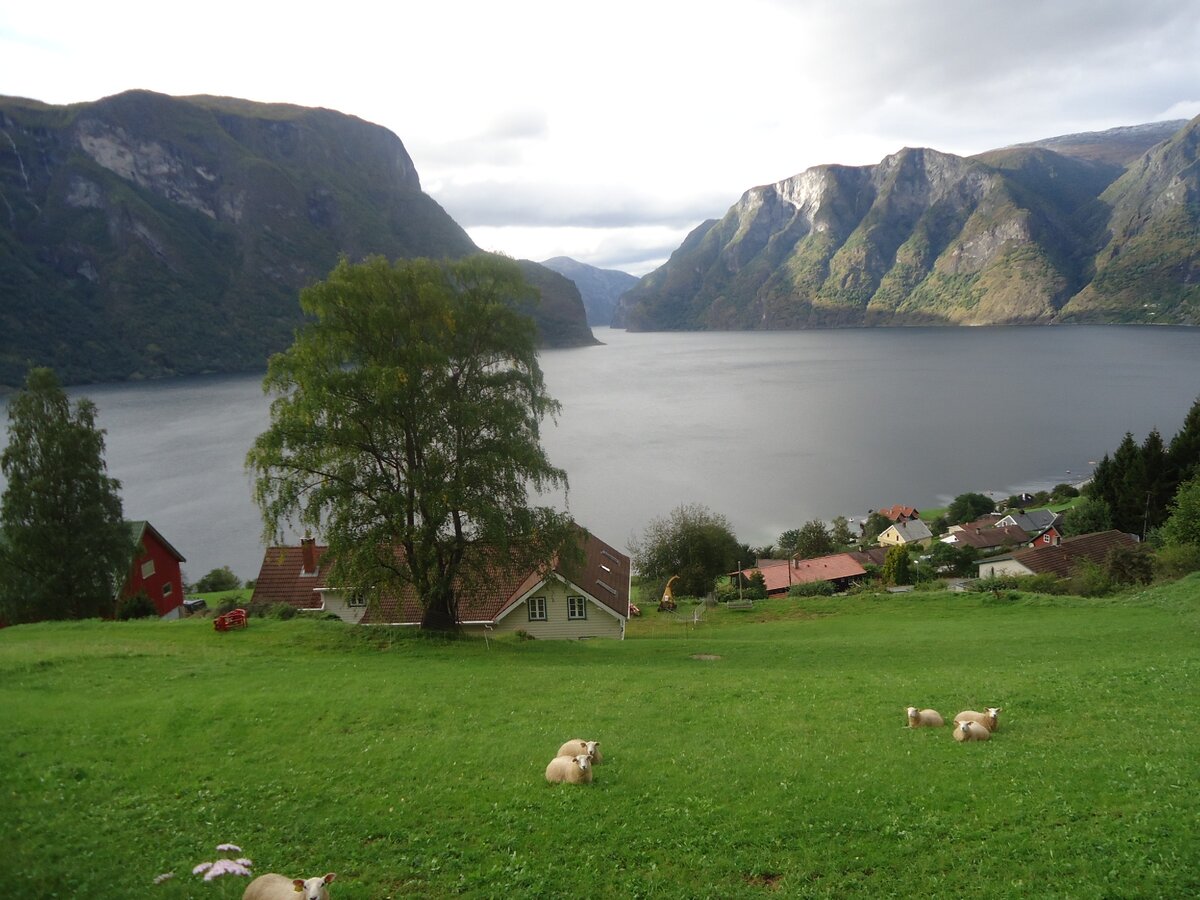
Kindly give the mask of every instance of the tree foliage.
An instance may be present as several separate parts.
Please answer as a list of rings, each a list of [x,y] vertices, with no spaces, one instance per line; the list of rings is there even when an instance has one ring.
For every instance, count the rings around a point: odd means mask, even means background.
[[[857,543],[857,538],[851,529],[848,518],[843,515],[839,515],[832,520],[830,533],[834,544],[838,548],[844,548]]]
[[[1165,523],[1158,532],[1158,539],[1167,547],[1190,545],[1200,546],[1200,475],[1182,485],[1178,491],[1170,508],[1170,513]]]
[[[728,519],[701,504],[686,504],[678,506],[666,516],[653,519],[641,534],[632,538],[630,549],[634,565],[640,573],[654,581],[664,581],[674,575],[680,576],[676,584],[676,594],[692,596],[704,596],[709,592],[716,576],[737,569],[739,545]]]
[[[96,409],[91,400],[79,399],[72,407],[54,372],[42,367],[30,370],[22,390],[13,397],[9,406],[8,444],[0,456],[0,467],[8,483],[0,504],[0,618],[12,623],[115,615],[115,596],[133,560],[133,538],[123,520],[119,481],[106,475],[104,430],[95,427]]]
[[[913,580],[913,569],[908,547],[904,545],[898,545],[888,548],[881,571],[881,579],[885,585],[910,585]]]
[[[804,524],[798,532],[795,544],[794,554],[803,559],[811,559],[832,553],[835,548],[834,540],[827,526],[819,520],[814,519]]]
[[[242,583],[235,573],[227,565],[212,570],[190,587],[192,591],[198,593],[205,593],[235,590],[241,587]]]
[[[950,524],[959,524],[972,521],[985,514],[993,512],[996,504],[984,494],[975,492],[968,492],[959,495],[952,501],[947,510],[946,517]]]
[[[416,597],[423,609],[422,627],[437,630],[456,629],[458,597],[472,586],[490,582],[497,564],[523,566],[548,562],[574,532],[566,516],[530,503],[530,493],[566,488],[566,473],[551,465],[540,443],[540,423],[559,409],[545,388],[536,353],[535,325],[523,312],[533,295],[513,261],[482,255],[459,261],[405,260],[392,265],[378,257],[354,266],[342,260],[326,281],[304,290],[300,303],[310,320],[287,351],[272,357],[263,388],[273,395],[270,428],[257,438],[247,458],[269,538],[291,523],[320,531],[329,545],[330,583],[360,590],[373,603],[384,595]]]
[[[1072,537],[1112,529],[1111,515],[1107,503],[1095,497],[1086,497],[1064,513],[1062,530],[1065,537]]]
[[[889,528],[894,523],[889,518],[881,513],[872,511],[864,523],[862,537],[864,542],[872,542],[881,534]]]

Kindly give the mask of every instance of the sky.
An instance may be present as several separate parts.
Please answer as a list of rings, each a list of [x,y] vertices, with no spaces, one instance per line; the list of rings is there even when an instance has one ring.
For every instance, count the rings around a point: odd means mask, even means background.
[[[559,255],[637,275],[656,269],[703,220],[720,217],[752,186],[777,182],[818,164],[870,165],[909,145],[968,155],[1027,140],[1200,115],[1200,0],[607,0],[599,2],[455,0],[291,3],[215,0],[200,5],[118,0],[105,2],[45,2],[0,7],[0,93],[57,104],[89,101],[137,87],[173,95],[212,94],[330,108],[385,126],[402,138],[424,187],[483,248],[537,261]]]

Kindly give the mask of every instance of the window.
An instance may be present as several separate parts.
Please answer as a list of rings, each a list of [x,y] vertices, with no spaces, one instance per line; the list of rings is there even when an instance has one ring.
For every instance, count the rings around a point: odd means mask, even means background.
[[[347,607],[354,608],[361,608],[367,606],[365,593],[361,591],[352,591],[349,595],[346,600]]]
[[[527,601],[528,609],[529,621],[547,621],[546,601],[545,597],[532,597]]]
[[[144,561],[141,565],[141,574],[143,579],[153,576],[155,572],[155,567],[153,559],[151,558]]]
[[[173,587],[172,583],[168,581],[162,585],[161,592],[163,597],[167,597],[171,595],[173,591]]]
[[[587,619],[585,598],[581,597],[567,597],[568,614],[567,618],[570,620],[583,620]]]

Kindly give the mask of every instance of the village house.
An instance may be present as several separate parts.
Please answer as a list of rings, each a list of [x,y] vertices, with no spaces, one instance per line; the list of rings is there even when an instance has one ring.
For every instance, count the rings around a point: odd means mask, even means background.
[[[903,545],[929,546],[933,539],[932,533],[926,524],[920,520],[915,518],[897,521],[882,532],[878,538],[878,544],[888,547]]]
[[[980,578],[999,576],[1025,576],[1039,574],[1052,574],[1059,577],[1070,576],[1080,561],[1084,560],[1101,566],[1114,548],[1137,546],[1137,537],[1114,530],[1063,539],[1058,545],[1026,548],[1007,554],[980,561],[978,565]]]
[[[899,504],[877,510],[876,512],[893,522],[899,523],[919,519],[919,510],[915,507],[900,505]]]
[[[1029,542],[1032,546],[1054,546],[1061,542],[1062,538],[1061,532],[1063,515],[1047,508],[1027,510],[1020,510],[1008,514],[997,521],[996,526],[1001,527],[1013,526],[1021,528],[1030,535]]]
[[[942,537],[940,541],[958,548],[970,546],[984,554],[1001,549],[1014,549],[1029,545],[1032,537],[1018,526],[998,527],[994,526],[980,527],[971,525],[954,529]]]
[[[622,638],[629,615],[630,559],[595,536],[580,531],[582,563],[571,568],[556,562],[547,570],[500,565],[491,566],[486,584],[461,587],[458,598],[459,625],[466,633],[499,634],[523,631],[534,637],[555,639]],[[369,606],[360,591],[327,583],[327,567],[322,565],[327,548],[306,537],[299,546],[270,547],[266,551],[251,603],[285,603],[303,611],[331,613],[350,623],[417,627],[423,611],[411,591],[401,597],[385,596],[378,605]]]
[[[132,521],[126,523],[135,547],[130,569],[117,595],[118,603],[143,591],[154,605],[159,617],[169,619],[181,616],[184,593],[181,564],[187,560],[147,521]]]

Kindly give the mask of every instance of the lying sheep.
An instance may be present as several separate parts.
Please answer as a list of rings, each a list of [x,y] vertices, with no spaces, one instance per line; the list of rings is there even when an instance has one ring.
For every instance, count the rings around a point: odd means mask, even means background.
[[[254,879],[247,887],[243,895],[243,900],[329,900],[330,895],[326,885],[334,880],[336,873],[329,873],[322,877],[316,877],[305,880],[288,878],[279,874],[269,873]]]
[[[998,715],[1002,708],[988,708],[987,713],[982,713],[972,710],[968,710],[961,712],[955,716],[954,722],[957,724],[966,721],[976,722],[991,732],[998,730]]]
[[[908,727],[912,728],[921,727],[940,727],[944,725],[944,720],[936,710],[930,709],[919,710],[915,707],[907,707]]]
[[[982,725],[973,721],[964,721],[957,724],[957,726],[954,730],[954,737],[956,741],[985,741],[990,740],[990,731]]]
[[[602,762],[603,758],[599,748],[599,741],[588,741],[581,739],[573,739],[564,743],[560,748],[556,756],[561,757],[571,757],[584,753],[589,756],[590,762],[594,765]]]
[[[546,769],[545,774],[546,780],[551,783],[564,783],[581,784],[592,783],[593,775],[590,759],[586,753],[582,753],[573,757],[567,756],[558,756],[551,760]]]

